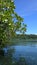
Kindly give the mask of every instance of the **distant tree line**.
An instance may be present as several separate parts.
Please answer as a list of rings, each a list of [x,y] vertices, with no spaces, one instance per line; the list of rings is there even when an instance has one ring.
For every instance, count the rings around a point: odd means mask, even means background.
[[[27,39],[37,39],[37,35],[31,34],[30,35],[26,34],[20,34],[22,35],[18,34],[16,37],[16,38]]]

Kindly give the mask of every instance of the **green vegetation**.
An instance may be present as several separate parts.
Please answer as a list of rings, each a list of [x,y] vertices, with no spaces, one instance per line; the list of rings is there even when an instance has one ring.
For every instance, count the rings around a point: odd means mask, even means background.
[[[15,37],[17,38],[26,40],[27,39],[34,39],[32,40],[37,39],[37,35],[29,34],[31,35],[23,34],[19,34]]]
[[[4,47],[5,45],[6,47],[7,42],[11,40],[9,39],[11,39],[16,36],[16,32],[20,32],[24,34],[26,30],[26,26],[23,22],[23,18],[18,15],[15,11],[15,7],[16,8],[14,4],[14,1],[12,0],[0,0],[0,48]],[[9,44],[9,43],[8,42],[8,44]]]
[[[15,4],[13,0],[0,0],[0,64],[3,65],[26,65],[27,63],[24,57],[20,57],[19,60],[16,60],[16,58],[13,58],[13,53],[15,53],[15,49],[11,50],[10,49],[8,50],[7,51],[6,55],[3,49],[5,46],[6,48],[6,45],[14,44],[13,41],[15,42],[16,45],[16,42],[15,41],[19,41],[20,39],[20,42],[22,38],[23,39],[27,41],[27,39],[33,39],[31,40],[37,39],[37,36],[35,35],[27,35],[25,34],[27,25],[25,24],[24,23],[24,19],[18,15],[15,11],[16,8],[14,4]],[[17,36],[17,32],[21,33],[22,34],[18,34]],[[12,43],[11,44],[11,42],[12,42]]]

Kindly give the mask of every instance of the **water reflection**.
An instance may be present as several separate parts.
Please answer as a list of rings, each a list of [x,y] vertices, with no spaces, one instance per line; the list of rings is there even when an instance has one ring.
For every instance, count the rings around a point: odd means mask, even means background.
[[[5,48],[4,47],[5,52],[4,56],[0,56],[0,65],[37,65],[37,44],[33,45],[26,44],[28,45],[24,45],[12,46]]]
[[[7,48],[7,54],[6,52],[4,56],[0,56],[0,64],[3,65],[12,65],[12,54],[14,53],[14,49],[10,49],[9,51]]]
[[[26,65],[26,62],[24,57],[19,57],[18,61],[17,58],[13,56],[15,53],[15,48],[11,48],[13,49],[7,49],[6,55],[2,56],[0,56],[0,65],[18,65],[16,64],[21,65]]]

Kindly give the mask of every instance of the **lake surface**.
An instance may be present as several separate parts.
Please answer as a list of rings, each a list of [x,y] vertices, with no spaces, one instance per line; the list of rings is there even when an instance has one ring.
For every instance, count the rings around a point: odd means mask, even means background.
[[[37,47],[35,46],[30,46],[26,45],[28,46],[14,46],[15,50],[15,52],[14,56],[17,58],[21,57],[20,56],[25,58],[28,65],[37,65]]]
[[[23,43],[20,45],[14,45],[10,47],[9,46],[6,50],[5,48],[6,52],[7,52],[8,49],[12,49],[10,50],[14,49],[14,52],[12,54],[12,58],[16,58],[17,61],[20,57],[26,58],[25,59],[25,60],[27,64],[28,65],[37,65],[37,42],[26,42],[24,45]],[[27,44],[26,45],[26,43],[27,43]]]

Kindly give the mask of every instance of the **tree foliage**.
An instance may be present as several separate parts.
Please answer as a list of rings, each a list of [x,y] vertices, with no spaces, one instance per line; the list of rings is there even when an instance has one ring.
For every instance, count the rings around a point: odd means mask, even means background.
[[[9,38],[10,40],[11,35],[12,37],[15,36],[16,32],[18,31],[19,33],[19,31],[23,33],[26,31],[26,26],[27,25],[23,24],[23,18],[18,15],[15,11],[15,7],[14,2],[13,0],[0,0],[0,46],[1,48],[4,44],[5,46],[5,42],[6,44]]]

